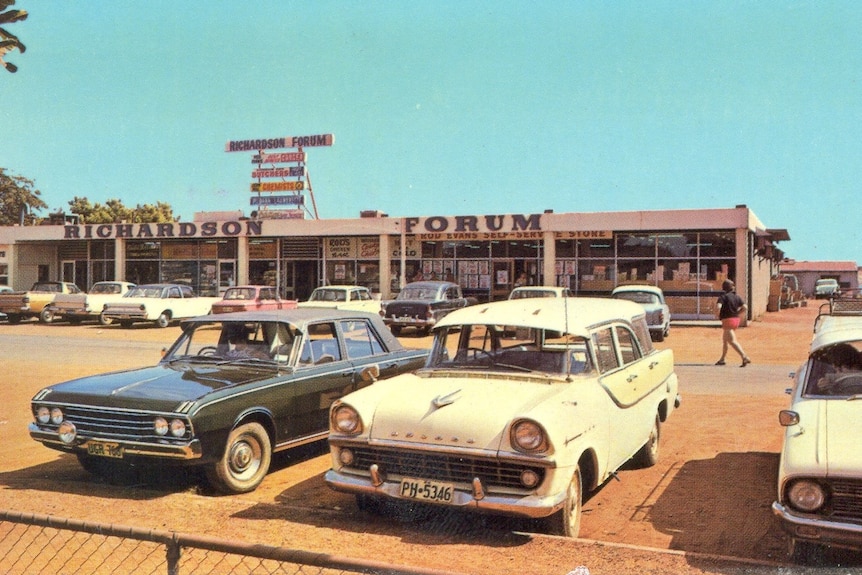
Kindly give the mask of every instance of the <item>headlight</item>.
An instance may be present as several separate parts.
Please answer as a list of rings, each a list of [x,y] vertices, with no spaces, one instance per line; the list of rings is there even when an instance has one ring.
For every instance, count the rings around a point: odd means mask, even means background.
[[[44,406],[39,406],[36,411],[36,418],[39,423],[43,424],[47,424],[50,420],[50,412],[48,408]]]
[[[168,432],[169,427],[167,420],[162,417],[157,417],[154,421],[154,430],[157,435],[161,436],[165,436]]]
[[[63,422],[64,417],[63,413],[60,409],[55,407],[50,410],[50,420],[52,424],[58,425]]]
[[[173,419],[170,423],[170,432],[172,436],[176,438],[180,438],[184,436],[186,432],[186,423],[179,419]]]
[[[531,453],[543,452],[548,449],[545,432],[539,424],[530,420],[519,420],[511,427],[511,443],[518,450]]]
[[[67,445],[72,443],[76,437],[76,428],[72,423],[64,421],[60,426],[58,430],[58,435],[60,440]]]
[[[801,511],[808,512],[814,512],[821,508],[825,503],[826,499],[826,494],[819,483],[809,480],[799,480],[792,484],[787,493],[790,504]]]
[[[362,432],[362,423],[357,411],[348,405],[340,404],[332,410],[330,423],[333,431],[343,434],[354,435],[358,434]]]

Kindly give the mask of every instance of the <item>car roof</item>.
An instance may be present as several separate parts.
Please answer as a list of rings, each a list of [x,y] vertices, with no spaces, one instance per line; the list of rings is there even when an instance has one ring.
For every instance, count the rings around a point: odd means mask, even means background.
[[[814,328],[814,334],[810,346],[810,352],[838,343],[852,341],[862,340],[862,299],[853,297],[837,298],[821,306],[819,314],[815,321]]]
[[[630,301],[605,298],[575,297],[565,298],[531,298],[499,301],[472,305],[449,313],[437,323],[437,327],[477,324],[509,325],[549,330],[587,337],[591,329],[597,325],[615,320],[629,321],[645,315],[643,307]]]
[[[611,293],[630,292],[639,292],[662,293],[662,289],[656,286],[642,284],[628,284],[617,286]]]
[[[298,308],[294,309],[249,311],[224,314],[199,316],[185,320],[183,322],[229,321],[262,322],[286,322],[295,324],[299,326],[312,322],[331,320],[358,319],[373,319],[380,320],[379,314],[350,310],[343,310],[332,308]]]
[[[359,289],[368,290],[365,286],[354,285],[342,284],[338,284],[334,285],[319,286],[314,290],[332,289],[347,290],[355,289]]]

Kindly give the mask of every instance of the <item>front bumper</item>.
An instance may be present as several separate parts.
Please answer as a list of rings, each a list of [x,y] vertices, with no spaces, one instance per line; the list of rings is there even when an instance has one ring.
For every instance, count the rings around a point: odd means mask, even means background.
[[[795,539],[809,541],[820,544],[830,544],[843,547],[856,548],[862,548],[862,524],[834,521],[811,515],[800,515],[778,502],[773,502],[772,507],[773,512],[778,518],[782,528],[786,533]]]
[[[42,430],[34,423],[30,423],[28,429],[31,438],[50,448],[70,453],[88,453],[90,443],[116,446],[122,451],[123,457],[149,457],[176,460],[193,460],[202,458],[202,448],[199,440],[195,439],[182,443],[160,443],[94,438],[78,438],[72,444],[67,444],[61,441],[56,432]]]
[[[513,495],[483,493],[481,487],[475,485],[474,479],[474,487],[467,487],[457,484],[451,503],[435,503],[444,506],[525,518],[543,518],[551,515],[563,507],[565,500],[565,492],[548,496],[532,495]],[[400,483],[396,481],[385,481],[378,486],[373,485],[368,477],[346,474],[330,469],[324,478],[329,487],[336,491],[354,494],[413,501],[400,495]]]

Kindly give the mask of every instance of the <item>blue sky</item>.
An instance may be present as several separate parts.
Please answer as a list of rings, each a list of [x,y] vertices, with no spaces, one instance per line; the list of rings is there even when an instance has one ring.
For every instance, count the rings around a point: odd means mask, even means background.
[[[77,195],[99,203],[118,197],[128,206],[166,201],[184,221],[200,210],[240,210],[250,214],[251,154],[224,152],[227,140],[334,133],[334,146],[305,149],[320,218],[352,218],[368,208],[399,216],[676,209],[750,206],[768,228],[787,228],[792,239],[779,247],[796,260],[862,260],[860,195],[862,134],[862,3],[854,1],[503,1],[223,1],[18,0],[15,7],[29,11],[29,19],[9,26],[28,48],[5,58],[20,67],[16,75],[0,71],[0,167],[33,180],[53,212]]]

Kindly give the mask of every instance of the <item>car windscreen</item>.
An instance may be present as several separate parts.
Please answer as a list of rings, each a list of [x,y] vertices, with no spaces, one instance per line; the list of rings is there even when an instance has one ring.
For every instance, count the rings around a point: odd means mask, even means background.
[[[804,393],[808,395],[818,396],[847,397],[862,394],[862,341],[849,341],[827,346],[812,353],[809,362],[807,377]]]

